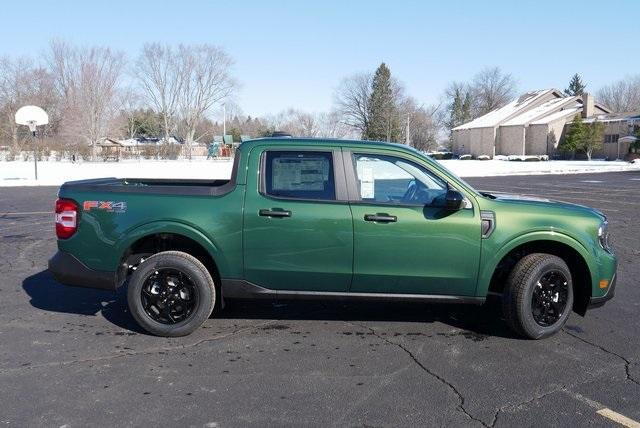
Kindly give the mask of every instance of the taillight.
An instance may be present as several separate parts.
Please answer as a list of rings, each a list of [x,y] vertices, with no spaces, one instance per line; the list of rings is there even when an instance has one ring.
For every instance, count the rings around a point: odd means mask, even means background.
[[[75,201],[68,199],[57,199],[55,206],[55,216],[56,234],[59,239],[66,239],[72,236],[77,231],[78,213],[78,206]]]

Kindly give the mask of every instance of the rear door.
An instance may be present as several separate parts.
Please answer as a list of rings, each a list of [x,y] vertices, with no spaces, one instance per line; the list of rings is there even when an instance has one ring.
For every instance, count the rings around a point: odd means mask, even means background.
[[[350,208],[347,198],[341,153],[339,149],[313,144],[312,148],[300,150],[289,147],[257,146],[250,153],[244,216],[244,272],[246,280],[266,288],[277,290],[319,291],[346,292],[349,288],[352,274],[353,252],[353,226]]]
[[[389,155],[388,151],[364,151],[345,154],[345,163],[348,167],[347,176],[356,178],[349,180],[354,226],[354,272],[352,292],[371,292],[417,294],[440,294],[465,296],[474,295],[478,271],[481,240],[481,220],[477,209],[468,200],[466,209],[451,212],[443,209],[448,184],[417,159],[412,159],[403,154]]]

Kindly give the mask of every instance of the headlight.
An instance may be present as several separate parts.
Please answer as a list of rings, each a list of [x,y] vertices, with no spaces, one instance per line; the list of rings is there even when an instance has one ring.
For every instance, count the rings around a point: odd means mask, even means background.
[[[610,241],[608,227],[608,222],[605,220],[600,226],[598,230],[598,236],[601,247],[610,253],[611,251]]]

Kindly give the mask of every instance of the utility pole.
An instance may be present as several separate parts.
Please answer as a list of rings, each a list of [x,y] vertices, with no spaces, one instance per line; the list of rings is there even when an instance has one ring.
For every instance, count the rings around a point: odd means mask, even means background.
[[[223,103],[223,140],[224,142],[224,137],[226,134],[226,103]]]
[[[410,146],[410,113],[408,113],[407,116],[406,129],[405,144],[408,146]]]

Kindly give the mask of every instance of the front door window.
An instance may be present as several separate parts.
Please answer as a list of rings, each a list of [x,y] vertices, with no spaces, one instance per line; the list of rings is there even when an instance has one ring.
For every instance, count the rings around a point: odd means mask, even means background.
[[[423,167],[401,158],[381,155],[361,154],[355,154],[354,159],[357,177],[358,195],[360,201],[381,204],[433,206],[440,206],[444,205],[447,188],[447,183],[433,174]]]

